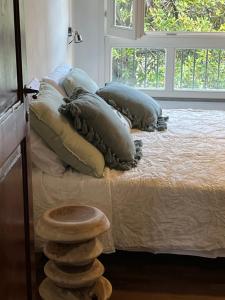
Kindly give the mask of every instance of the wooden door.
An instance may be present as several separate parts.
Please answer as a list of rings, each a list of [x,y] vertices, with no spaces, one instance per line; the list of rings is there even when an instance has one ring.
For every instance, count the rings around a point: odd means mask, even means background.
[[[26,99],[23,88],[26,71],[26,60],[23,18],[23,0],[0,0],[0,266],[0,299],[9,300],[30,300],[34,299],[33,294],[34,272],[33,267],[33,248],[32,244],[33,238],[32,210],[31,201],[31,180],[28,155],[28,136],[29,124]]]

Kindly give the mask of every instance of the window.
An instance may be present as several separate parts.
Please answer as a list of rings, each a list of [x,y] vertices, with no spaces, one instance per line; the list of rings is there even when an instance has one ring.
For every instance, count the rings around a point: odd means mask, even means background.
[[[113,80],[123,82],[150,91],[151,95],[165,97],[220,98],[225,99],[225,0],[125,0],[108,0],[108,9],[107,13],[108,25],[108,35],[106,39],[106,80]]]
[[[144,0],[108,0],[107,5],[108,11],[109,13],[107,19],[107,30],[110,35],[127,38],[135,39],[139,38],[144,35]]]
[[[150,32],[154,31],[158,32],[162,31],[171,32],[225,32],[225,4],[224,0],[145,0],[145,32]]]
[[[175,79],[174,88],[182,90],[182,89],[211,90],[225,90],[225,51],[220,49],[176,49],[175,66]]]
[[[164,49],[133,48],[112,48],[112,80],[118,81],[132,85],[141,88],[157,89],[161,89],[165,88],[165,60],[166,58]]]

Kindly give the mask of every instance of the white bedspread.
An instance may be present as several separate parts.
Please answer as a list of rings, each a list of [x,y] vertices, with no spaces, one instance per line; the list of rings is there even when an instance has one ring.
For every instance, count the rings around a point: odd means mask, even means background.
[[[106,251],[114,251],[114,249],[189,254],[213,257],[218,256],[225,256],[225,111],[172,110],[163,112],[170,117],[167,131],[150,133],[137,131],[133,133],[135,139],[143,139],[143,157],[137,168],[124,172],[106,169],[104,179],[98,179],[68,171],[63,177],[54,177],[47,175],[36,169],[33,172],[34,212],[35,219],[48,208],[64,204],[86,204],[98,207],[106,214],[111,222],[111,231],[104,235],[103,241]]]

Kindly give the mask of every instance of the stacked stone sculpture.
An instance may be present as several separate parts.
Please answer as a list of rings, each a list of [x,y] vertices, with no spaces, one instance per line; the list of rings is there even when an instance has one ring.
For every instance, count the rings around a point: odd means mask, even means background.
[[[104,272],[104,267],[97,258],[102,253],[103,249],[102,245],[98,238],[98,236],[110,228],[110,223],[104,214],[97,208],[86,206],[63,206],[46,211],[39,220],[36,227],[37,234],[43,239],[47,241],[44,247],[44,253],[49,259],[44,268],[45,275],[47,276],[40,285],[39,290],[40,295],[43,300],[106,300],[110,298],[112,292],[112,288],[110,282],[106,278],[102,276]]]

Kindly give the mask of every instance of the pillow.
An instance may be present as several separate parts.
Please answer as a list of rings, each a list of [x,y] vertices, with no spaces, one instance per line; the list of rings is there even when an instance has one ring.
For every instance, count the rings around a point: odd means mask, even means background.
[[[61,176],[65,171],[65,166],[61,160],[58,157],[45,143],[40,136],[39,136],[31,129],[30,133],[31,149],[31,155],[32,161],[36,167],[37,167],[44,172],[50,175],[55,176]]]
[[[42,89],[38,97],[38,101],[33,101],[30,105],[30,112],[31,126],[48,145],[58,156],[63,161],[78,171],[82,173],[99,177],[103,177],[104,163],[104,159],[101,153],[92,145],[76,132],[66,118],[61,115],[58,111],[59,107],[63,104],[63,97],[55,90],[52,91],[53,88],[46,83],[44,83],[45,90]]]
[[[37,98],[37,100],[47,99],[49,96],[52,99],[56,98],[57,99],[61,98],[62,100],[63,98],[63,97],[61,93],[52,85],[45,81],[41,81],[40,83],[39,92]]]
[[[86,72],[78,68],[75,68],[71,70],[71,71],[66,77],[63,81],[62,84],[68,96],[70,96],[73,92],[74,89],[78,87],[81,87],[91,93],[95,93],[99,88],[96,83],[92,80]]]
[[[162,110],[160,105],[153,98],[142,92],[136,89],[120,83],[109,83],[104,87],[98,90],[96,94],[104,99],[107,103],[111,105],[122,113],[130,119],[132,124],[132,128],[136,128],[147,131],[154,131],[155,129],[159,130],[163,130],[167,128],[166,123],[167,119],[162,117]]]
[[[42,82],[43,82],[47,83],[54,87],[63,97],[67,97],[67,95],[63,87],[62,87],[53,80],[52,79],[44,78],[43,77]]]
[[[137,161],[141,158],[141,142],[139,141],[134,142],[128,128],[124,126],[119,116],[113,112],[112,108],[102,99],[95,94],[92,94],[80,88],[76,88],[69,99],[63,99],[68,102],[62,105],[59,111],[73,121],[74,128],[88,141],[98,148],[104,156],[106,164],[111,168],[122,170],[128,170],[137,165]]]
[[[63,80],[68,74],[72,69],[71,65],[63,64],[58,66],[45,78],[53,80],[57,84],[61,84]]]
[[[119,117],[123,125],[129,129],[129,131],[132,127],[131,121],[125,116],[122,114],[117,110],[112,107],[113,112]]]

